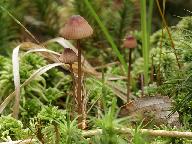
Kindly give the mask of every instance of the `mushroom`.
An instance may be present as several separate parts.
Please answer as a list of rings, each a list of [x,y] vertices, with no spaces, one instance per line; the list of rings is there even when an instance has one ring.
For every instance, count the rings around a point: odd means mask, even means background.
[[[129,63],[128,68],[127,83],[127,102],[129,102],[130,92],[130,87],[131,83],[130,85],[131,77],[131,66],[132,60],[131,58],[132,50],[137,47],[137,41],[133,36],[129,35],[125,38],[123,46],[125,47],[123,48],[128,48],[129,50],[129,54],[128,65]]]
[[[76,54],[73,50],[69,48],[65,48],[62,54],[60,55],[59,60],[64,63],[71,65],[75,62],[79,61],[78,60],[78,58]]]
[[[81,82],[81,56],[80,39],[82,39],[91,36],[93,34],[93,30],[86,20],[84,18],[79,15],[74,15],[73,17],[72,15],[66,23],[65,26],[61,29],[60,34],[65,38],[71,40],[77,40],[77,46],[76,46],[78,50],[78,83],[77,92],[78,112],[79,116],[78,118],[79,128],[83,129],[83,123],[82,125],[83,119],[82,115],[83,111],[83,97],[81,93],[81,87],[82,89]]]
[[[76,97],[75,94],[75,77],[73,71],[72,65],[73,63],[78,61],[78,58],[76,54],[73,50],[69,48],[65,48],[61,55],[60,54],[59,60],[63,63],[69,64],[69,66],[70,70],[73,83],[73,93],[74,99]]]

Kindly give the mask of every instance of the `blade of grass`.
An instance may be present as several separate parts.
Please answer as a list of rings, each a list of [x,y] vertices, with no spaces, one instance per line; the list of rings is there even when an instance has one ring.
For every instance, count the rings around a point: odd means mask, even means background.
[[[12,19],[26,31],[26,33],[30,35],[32,39],[34,39],[36,43],[40,44],[40,43],[30,31],[26,28],[25,27],[22,23],[17,20],[7,9],[2,6],[0,6],[1,9],[9,15]]]
[[[141,8],[141,24],[142,40],[142,47],[144,62],[144,81],[146,86],[148,82],[148,76],[149,78],[148,74],[149,68],[148,70],[149,66],[149,46],[148,42],[149,44],[148,37],[149,39],[148,35],[149,36],[147,25],[147,13],[146,4],[146,0],[140,0]]]
[[[118,49],[118,48],[115,43],[113,39],[109,33],[107,29],[102,22],[99,17],[96,13],[92,6],[88,0],[84,0],[84,2],[87,7],[90,11],[90,13],[91,13],[93,17],[96,21],[100,27],[104,34],[107,40],[110,44],[112,48],[119,60],[123,66],[125,71],[127,72],[128,67],[123,57]]]
[[[23,56],[25,56],[27,54],[34,52],[45,52],[56,55],[56,56],[60,56],[60,54],[54,51],[43,48],[37,48],[33,49],[34,48],[31,49],[24,54]]]
[[[147,23],[148,21],[147,25],[148,29],[148,45],[150,49],[150,38],[152,27],[152,22],[153,12],[154,0],[150,0],[149,3],[149,11],[148,18]]]
[[[19,51],[20,45],[18,46],[15,48],[14,48],[12,56],[13,73],[14,78],[15,92],[16,92],[15,97],[15,101],[14,103],[12,116],[17,119],[18,118],[19,110],[20,94],[20,81],[19,66]]]

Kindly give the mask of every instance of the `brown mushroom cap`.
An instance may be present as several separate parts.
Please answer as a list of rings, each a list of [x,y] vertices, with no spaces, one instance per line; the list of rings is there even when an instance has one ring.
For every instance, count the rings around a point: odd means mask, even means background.
[[[93,34],[93,30],[86,20],[82,17],[79,15],[73,15],[75,16],[71,16],[68,21],[67,21],[65,25],[61,30],[60,32],[61,36],[62,36],[67,39],[71,39],[72,40],[85,38],[91,36]]]
[[[78,57],[75,52],[71,49],[69,48],[65,48],[63,53],[60,55],[59,60],[64,63],[69,64],[73,64],[71,63],[77,62],[78,58]]]
[[[124,44],[123,44],[125,48],[131,48],[129,49],[133,48],[136,48],[137,46],[137,40],[132,36],[130,35],[126,37],[124,41]]]

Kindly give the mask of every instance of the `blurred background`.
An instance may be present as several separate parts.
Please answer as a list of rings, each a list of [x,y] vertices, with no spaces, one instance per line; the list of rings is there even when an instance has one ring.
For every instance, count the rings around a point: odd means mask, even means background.
[[[28,30],[34,34],[37,39],[41,42],[59,36],[59,31],[62,27],[68,17],[74,14],[79,14],[86,18],[87,20],[94,29],[94,36],[90,39],[86,40],[84,47],[86,50],[89,46],[89,52],[85,54],[86,56],[93,65],[101,64],[102,60],[110,62],[113,55],[109,57],[108,54],[111,50],[106,47],[108,47],[108,43],[105,39],[98,25],[94,19],[93,19],[83,1],[77,0],[1,0],[0,5],[7,9],[10,13],[24,25]],[[91,0],[90,2],[97,13],[98,14],[118,46],[121,50],[122,39],[124,39],[125,35],[140,30],[140,9],[139,0],[95,0]],[[13,47],[19,43],[25,41],[34,41],[31,38],[20,25],[19,25],[5,12],[1,11],[0,14],[0,53],[5,55],[9,55]],[[191,13],[187,11],[192,7],[192,1],[188,0],[166,0],[165,10],[165,17],[169,25],[176,25],[182,16],[190,15]],[[155,3],[154,8],[152,20],[152,30],[153,32],[161,28],[162,28],[162,21]],[[100,57],[101,61],[93,59],[96,56]],[[160,0],[161,7],[163,8],[163,1]],[[94,53],[94,56],[91,54]]]

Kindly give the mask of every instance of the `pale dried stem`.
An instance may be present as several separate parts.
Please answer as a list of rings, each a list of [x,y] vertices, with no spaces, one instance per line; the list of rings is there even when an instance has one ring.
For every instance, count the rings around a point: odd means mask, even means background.
[[[139,129],[138,131],[142,134],[148,134],[150,136],[159,137],[157,136],[166,137],[170,137],[185,138],[192,138],[192,132],[186,132],[174,131],[160,130],[144,129]],[[85,137],[89,137],[97,135],[102,134],[102,129],[94,129],[96,130],[83,131],[83,136]],[[127,128],[115,128],[116,131],[122,134],[129,134],[135,131],[135,129]]]

